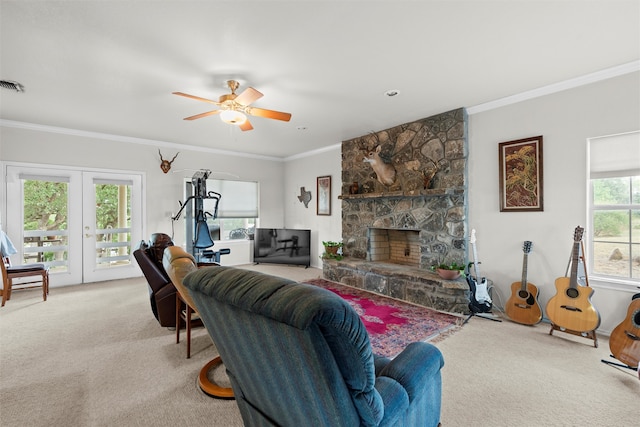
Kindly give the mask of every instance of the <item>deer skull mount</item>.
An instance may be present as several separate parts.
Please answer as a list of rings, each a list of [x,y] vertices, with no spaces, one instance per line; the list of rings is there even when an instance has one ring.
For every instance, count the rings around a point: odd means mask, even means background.
[[[159,149],[159,153],[161,162],[160,167],[165,174],[171,169],[171,166],[173,162],[176,158],[178,156],[179,152],[169,161],[164,159],[163,158],[161,153]]]

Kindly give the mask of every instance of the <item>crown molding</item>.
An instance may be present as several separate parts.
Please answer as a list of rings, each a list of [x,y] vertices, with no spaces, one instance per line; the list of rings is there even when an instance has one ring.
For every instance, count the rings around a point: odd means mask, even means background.
[[[521,93],[474,106],[466,108],[468,114],[470,115],[491,110],[543,96],[563,91],[569,89],[589,84],[630,73],[640,71],[640,59],[629,63],[592,73],[576,78],[563,81]]]
[[[301,153],[291,156],[285,158],[284,161],[290,161],[312,156],[330,151],[336,150],[337,149],[341,149],[342,145],[341,143],[336,144],[314,150],[309,151]]]
[[[188,150],[207,153],[273,161],[284,162],[283,158],[245,153],[198,146],[187,144],[183,144],[118,135],[88,131],[45,125],[0,119],[0,126],[45,132],[76,136],[127,143],[152,146],[162,148],[168,148],[182,150]]]

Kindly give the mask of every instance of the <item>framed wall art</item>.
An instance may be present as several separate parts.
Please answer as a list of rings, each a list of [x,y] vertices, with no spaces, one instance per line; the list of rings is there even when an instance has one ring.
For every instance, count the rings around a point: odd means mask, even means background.
[[[331,215],[331,176],[322,176],[317,178],[317,215]]]
[[[543,136],[537,136],[528,138],[499,143],[499,174],[500,212],[519,211],[543,211],[543,161],[542,150]]]

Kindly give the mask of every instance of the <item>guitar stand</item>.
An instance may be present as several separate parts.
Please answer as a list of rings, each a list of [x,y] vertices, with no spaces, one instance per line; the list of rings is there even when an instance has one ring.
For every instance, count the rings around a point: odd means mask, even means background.
[[[635,372],[638,369],[624,364],[615,362],[603,359],[601,359],[601,362],[606,364],[610,366],[615,366],[624,368],[629,369]],[[611,358],[615,357],[612,355],[610,355]]]
[[[566,333],[582,337],[583,338],[592,339],[594,342],[594,347],[598,349],[598,342],[595,330],[583,332],[570,330],[565,328],[562,328],[552,323],[551,324],[551,328],[548,335],[553,335],[553,331],[555,330]]]
[[[570,330],[565,328],[561,328],[553,323],[551,323],[551,328],[548,335],[553,335],[554,330],[593,340],[594,342],[594,347],[598,349],[598,342],[595,330],[582,332]],[[582,261],[583,265],[587,263],[586,262],[584,255],[585,250],[583,241],[580,241],[582,254],[578,258],[578,262]],[[570,257],[569,261],[565,275],[569,277],[569,273],[573,259],[573,252]],[[589,288],[589,283],[586,269],[585,267],[584,274],[585,285]]]
[[[462,324],[464,325],[465,324],[474,316],[480,318],[497,322],[502,322],[502,320],[498,318],[493,317],[489,317],[483,316],[478,313],[472,311]],[[489,314],[493,314],[491,313],[489,312]]]

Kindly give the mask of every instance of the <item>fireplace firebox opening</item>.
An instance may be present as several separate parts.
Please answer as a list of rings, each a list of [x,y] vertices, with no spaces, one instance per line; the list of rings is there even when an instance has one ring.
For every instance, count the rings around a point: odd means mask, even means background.
[[[420,240],[420,230],[411,229],[368,228],[367,261],[384,262],[410,266],[419,268],[421,255]]]

